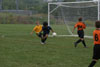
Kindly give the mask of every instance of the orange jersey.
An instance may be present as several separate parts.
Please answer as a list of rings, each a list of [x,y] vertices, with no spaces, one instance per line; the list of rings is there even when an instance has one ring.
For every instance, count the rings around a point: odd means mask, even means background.
[[[94,30],[93,35],[94,41],[94,45],[99,44],[100,44],[100,30]]]
[[[36,26],[35,26],[33,30],[37,33],[41,32],[42,30],[42,25],[38,25]]]
[[[86,28],[86,25],[82,22],[77,22],[74,27],[78,29],[78,30],[82,30]]]

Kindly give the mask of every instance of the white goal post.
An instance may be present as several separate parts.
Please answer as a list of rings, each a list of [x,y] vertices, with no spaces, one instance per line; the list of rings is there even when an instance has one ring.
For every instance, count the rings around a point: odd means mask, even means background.
[[[83,10],[84,9],[84,11],[86,10],[85,8],[91,8],[91,7],[95,7],[96,6],[97,7],[97,13],[96,13],[97,15],[96,16],[97,16],[97,18],[94,17],[94,18],[91,18],[91,19],[94,19],[95,18],[95,22],[96,20],[100,20],[100,1],[98,0],[98,1],[78,1],[78,2],[51,2],[51,3],[48,3],[48,24],[50,26],[52,21],[51,21],[51,14],[54,13],[56,11],[56,12],[59,11],[59,7],[61,12],[60,16],[62,14],[62,17],[61,18],[65,19],[63,21],[70,35],[70,36],[74,36],[73,33],[71,32],[69,25],[71,25],[71,24],[69,24],[65,22],[69,22],[68,20],[66,21],[66,16],[63,15],[66,15],[65,12],[67,13],[67,11],[66,12],[64,8],[71,8],[71,9],[75,9],[76,8],[77,9],[77,8],[82,8],[77,10],[79,10],[81,11],[81,9]],[[59,34],[60,37],[62,35],[62,36],[65,36],[65,35],[68,36],[68,35],[65,34]],[[51,9],[51,5],[54,5],[55,7]],[[82,6],[82,4],[85,4],[85,6]],[[89,36],[90,39],[90,35],[85,36],[87,37]],[[81,17],[81,12],[79,12]],[[78,4],[81,4],[80,6]],[[64,8],[61,8],[61,7],[64,7]],[[90,4],[89,6],[88,4]],[[85,12],[83,12],[85,14]],[[91,11],[92,12],[93,10]],[[66,4],[68,4],[66,5]],[[91,5],[91,4],[93,4]],[[52,16],[54,16],[52,15]],[[73,16],[75,16],[73,15]],[[88,18],[90,18],[88,17]],[[60,21],[62,21],[60,20]],[[75,22],[77,22],[75,21]],[[72,25],[72,26],[74,26]],[[56,5],[56,6],[55,5]],[[58,9],[58,10],[57,9]],[[67,10],[67,9],[66,9]],[[95,10],[94,10],[95,11]],[[64,12],[65,11],[65,12]],[[70,12],[70,11],[69,11]],[[78,13],[78,12],[77,13]],[[89,12],[88,13],[89,13]],[[93,16],[93,15],[92,15]],[[89,19],[90,20],[90,19]],[[71,21],[72,22],[72,21]],[[60,24],[60,23],[59,23]]]

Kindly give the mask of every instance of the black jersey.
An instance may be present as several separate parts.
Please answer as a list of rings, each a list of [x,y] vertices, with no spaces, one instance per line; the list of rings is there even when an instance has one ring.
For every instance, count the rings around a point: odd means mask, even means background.
[[[42,27],[43,33],[48,34],[49,34],[51,29],[53,29],[49,26],[45,27],[44,26]]]

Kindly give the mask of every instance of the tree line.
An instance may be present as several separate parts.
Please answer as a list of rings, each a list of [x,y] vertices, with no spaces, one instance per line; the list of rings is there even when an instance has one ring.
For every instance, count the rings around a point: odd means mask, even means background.
[[[18,9],[21,10],[36,10],[38,12],[47,13],[47,7],[48,9],[47,5],[48,7],[47,2],[44,2],[44,0],[0,0],[1,1],[3,2],[1,3],[0,4],[2,5],[2,9],[5,10],[12,10],[16,9],[16,6],[18,6]],[[68,2],[77,1],[75,0],[63,0],[61,1]],[[15,2],[18,1],[18,3]],[[82,1],[83,0],[81,0],[81,1]]]

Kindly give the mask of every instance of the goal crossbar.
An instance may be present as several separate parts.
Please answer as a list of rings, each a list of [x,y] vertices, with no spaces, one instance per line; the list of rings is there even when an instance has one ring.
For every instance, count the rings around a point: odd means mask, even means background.
[[[75,7],[63,5],[59,5],[65,7],[76,8],[83,8],[94,7],[98,5],[87,6],[83,7]]]
[[[77,3],[88,3],[97,2],[99,1],[79,1],[77,2],[59,2],[47,3],[50,4],[66,4]]]
[[[76,8],[83,8],[94,7],[98,5],[87,6],[83,7],[75,7],[63,5],[59,4],[61,5],[59,5],[51,11],[49,12],[51,13],[55,11],[55,10],[61,6],[65,7]]]

